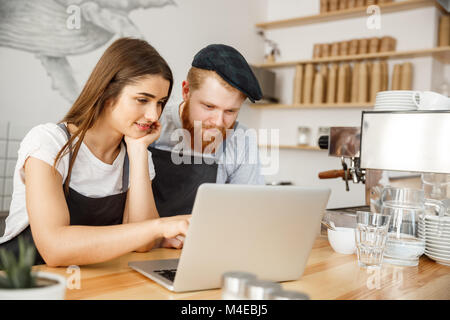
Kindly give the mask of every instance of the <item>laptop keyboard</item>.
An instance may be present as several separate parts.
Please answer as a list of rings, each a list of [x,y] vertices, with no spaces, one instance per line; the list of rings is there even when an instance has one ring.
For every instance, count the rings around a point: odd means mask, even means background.
[[[153,271],[155,272],[161,276],[173,282],[176,274],[176,270],[178,269],[165,269],[163,270],[157,270]]]

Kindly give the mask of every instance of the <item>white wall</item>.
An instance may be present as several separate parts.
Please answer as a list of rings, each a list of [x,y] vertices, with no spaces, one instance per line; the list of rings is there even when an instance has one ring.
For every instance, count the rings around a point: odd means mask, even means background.
[[[291,61],[311,58],[314,43],[325,43],[358,38],[378,37],[389,35],[397,38],[397,51],[436,47],[436,18],[438,14],[436,7],[429,7],[395,13],[381,14],[381,30],[369,30],[366,26],[366,18],[362,17],[284,28],[267,30],[266,34],[268,38],[278,43],[281,51],[278,61]],[[320,181],[316,175],[321,171],[341,168],[340,159],[328,157],[325,151],[280,150],[281,169],[278,174],[267,178],[273,180],[289,180],[297,184],[307,185],[328,186],[332,188],[332,193],[328,208],[365,204],[364,185],[350,183],[350,192],[346,192],[344,182],[340,179]],[[280,128],[280,144],[296,145],[297,130],[298,126],[308,126],[312,128],[313,137],[316,138],[318,126],[360,126],[361,109],[290,110],[280,109],[260,109],[260,127]],[[319,14],[319,1],[268,0],[267,21]],[[444,70],[431,58],[426,58],[388,60],[391,75],[394,64],[410,60],[414,66],[413,90],[430,90],[434,79],[442,77]],[[277,91],[282,103],[292,103],[292,91],[295,68],[291,68],[272,69],[277,73]]]

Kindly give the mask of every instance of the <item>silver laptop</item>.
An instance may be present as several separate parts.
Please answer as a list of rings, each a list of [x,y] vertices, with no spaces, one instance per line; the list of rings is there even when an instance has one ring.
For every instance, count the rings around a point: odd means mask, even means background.
[[[256,274],[258,278],[277,282],[299,279],[302,275],[315,239],[320,229],[320,222],[331,192],[329,188],[317,188],[290,186],[258,186],[223,184],[202,184],[198,190],[193,208],[191,221],[179,259],[141,261],[129,262],[130,267],[172,291],[179,292],[220,288],[222,274],[231,271],[244,271]]]

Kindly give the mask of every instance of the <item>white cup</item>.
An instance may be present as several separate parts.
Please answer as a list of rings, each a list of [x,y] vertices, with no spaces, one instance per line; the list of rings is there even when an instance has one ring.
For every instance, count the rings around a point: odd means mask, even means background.
[[[431,110],[439,108],[450,109],[450,98],[440,94],[434,92],[428,91],[418,91],[414,93],[414,98],[413,100],[416,106],[420,109],[427,109]]]
[[[353,254],[356,252],[355,233],[355,229],[353,228],[336,227],[336,230],[328,229],[328,239],[331,246],[337,253],[346,254]]]

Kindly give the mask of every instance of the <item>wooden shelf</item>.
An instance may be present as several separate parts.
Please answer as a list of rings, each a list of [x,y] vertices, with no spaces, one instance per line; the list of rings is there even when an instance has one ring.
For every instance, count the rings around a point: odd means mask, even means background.
[[[249,105],[253,108],[260,108],[283,109],[325,109],[332,108],[341,109],[339,108],[348,109],[358,109],[356,108],[364,109],[373,108],[374,103],[370,102],[371,103],[347,103],[325,104],[269,104],[257,103]]]
[[[270,63],[255,65],[253,66],[264,68],[270,68],[291,67],[300,64],[308,64],[310,63],[315,64],[335,62],[354,61],[370,59],[376,59],[380,58],[385,59],[400,59],[432,56],[443,63],[450,63],[450,46],[445,46],[443,47],[439,47],[427,49],[400,51],[396,51],[377,53],[343,56],[320,58],[305,60],[290,61]]]
[[[257,28],[266,29],[270,29],[290,27],[302,25],[333,21],[350,18],[367,16],[366,7],[360,7],[330,12],[308,16],[279,20],[255,24]],[[436,1],[432,0],[407,0],[405,1],[399,1],[383,4],[379,4],[382,14],[387,13],[414,9],[431,6],[437,6]]]
[[[321,149],[317,146],[309,146],[291,145],[279,145],[278,148],[281,149],[301,150],[320,151],[327,151],[327,149]],[[275,148],[277,146],[267,145],[259,145],[260,148],[263,147],[271,149],[271,148]]]

